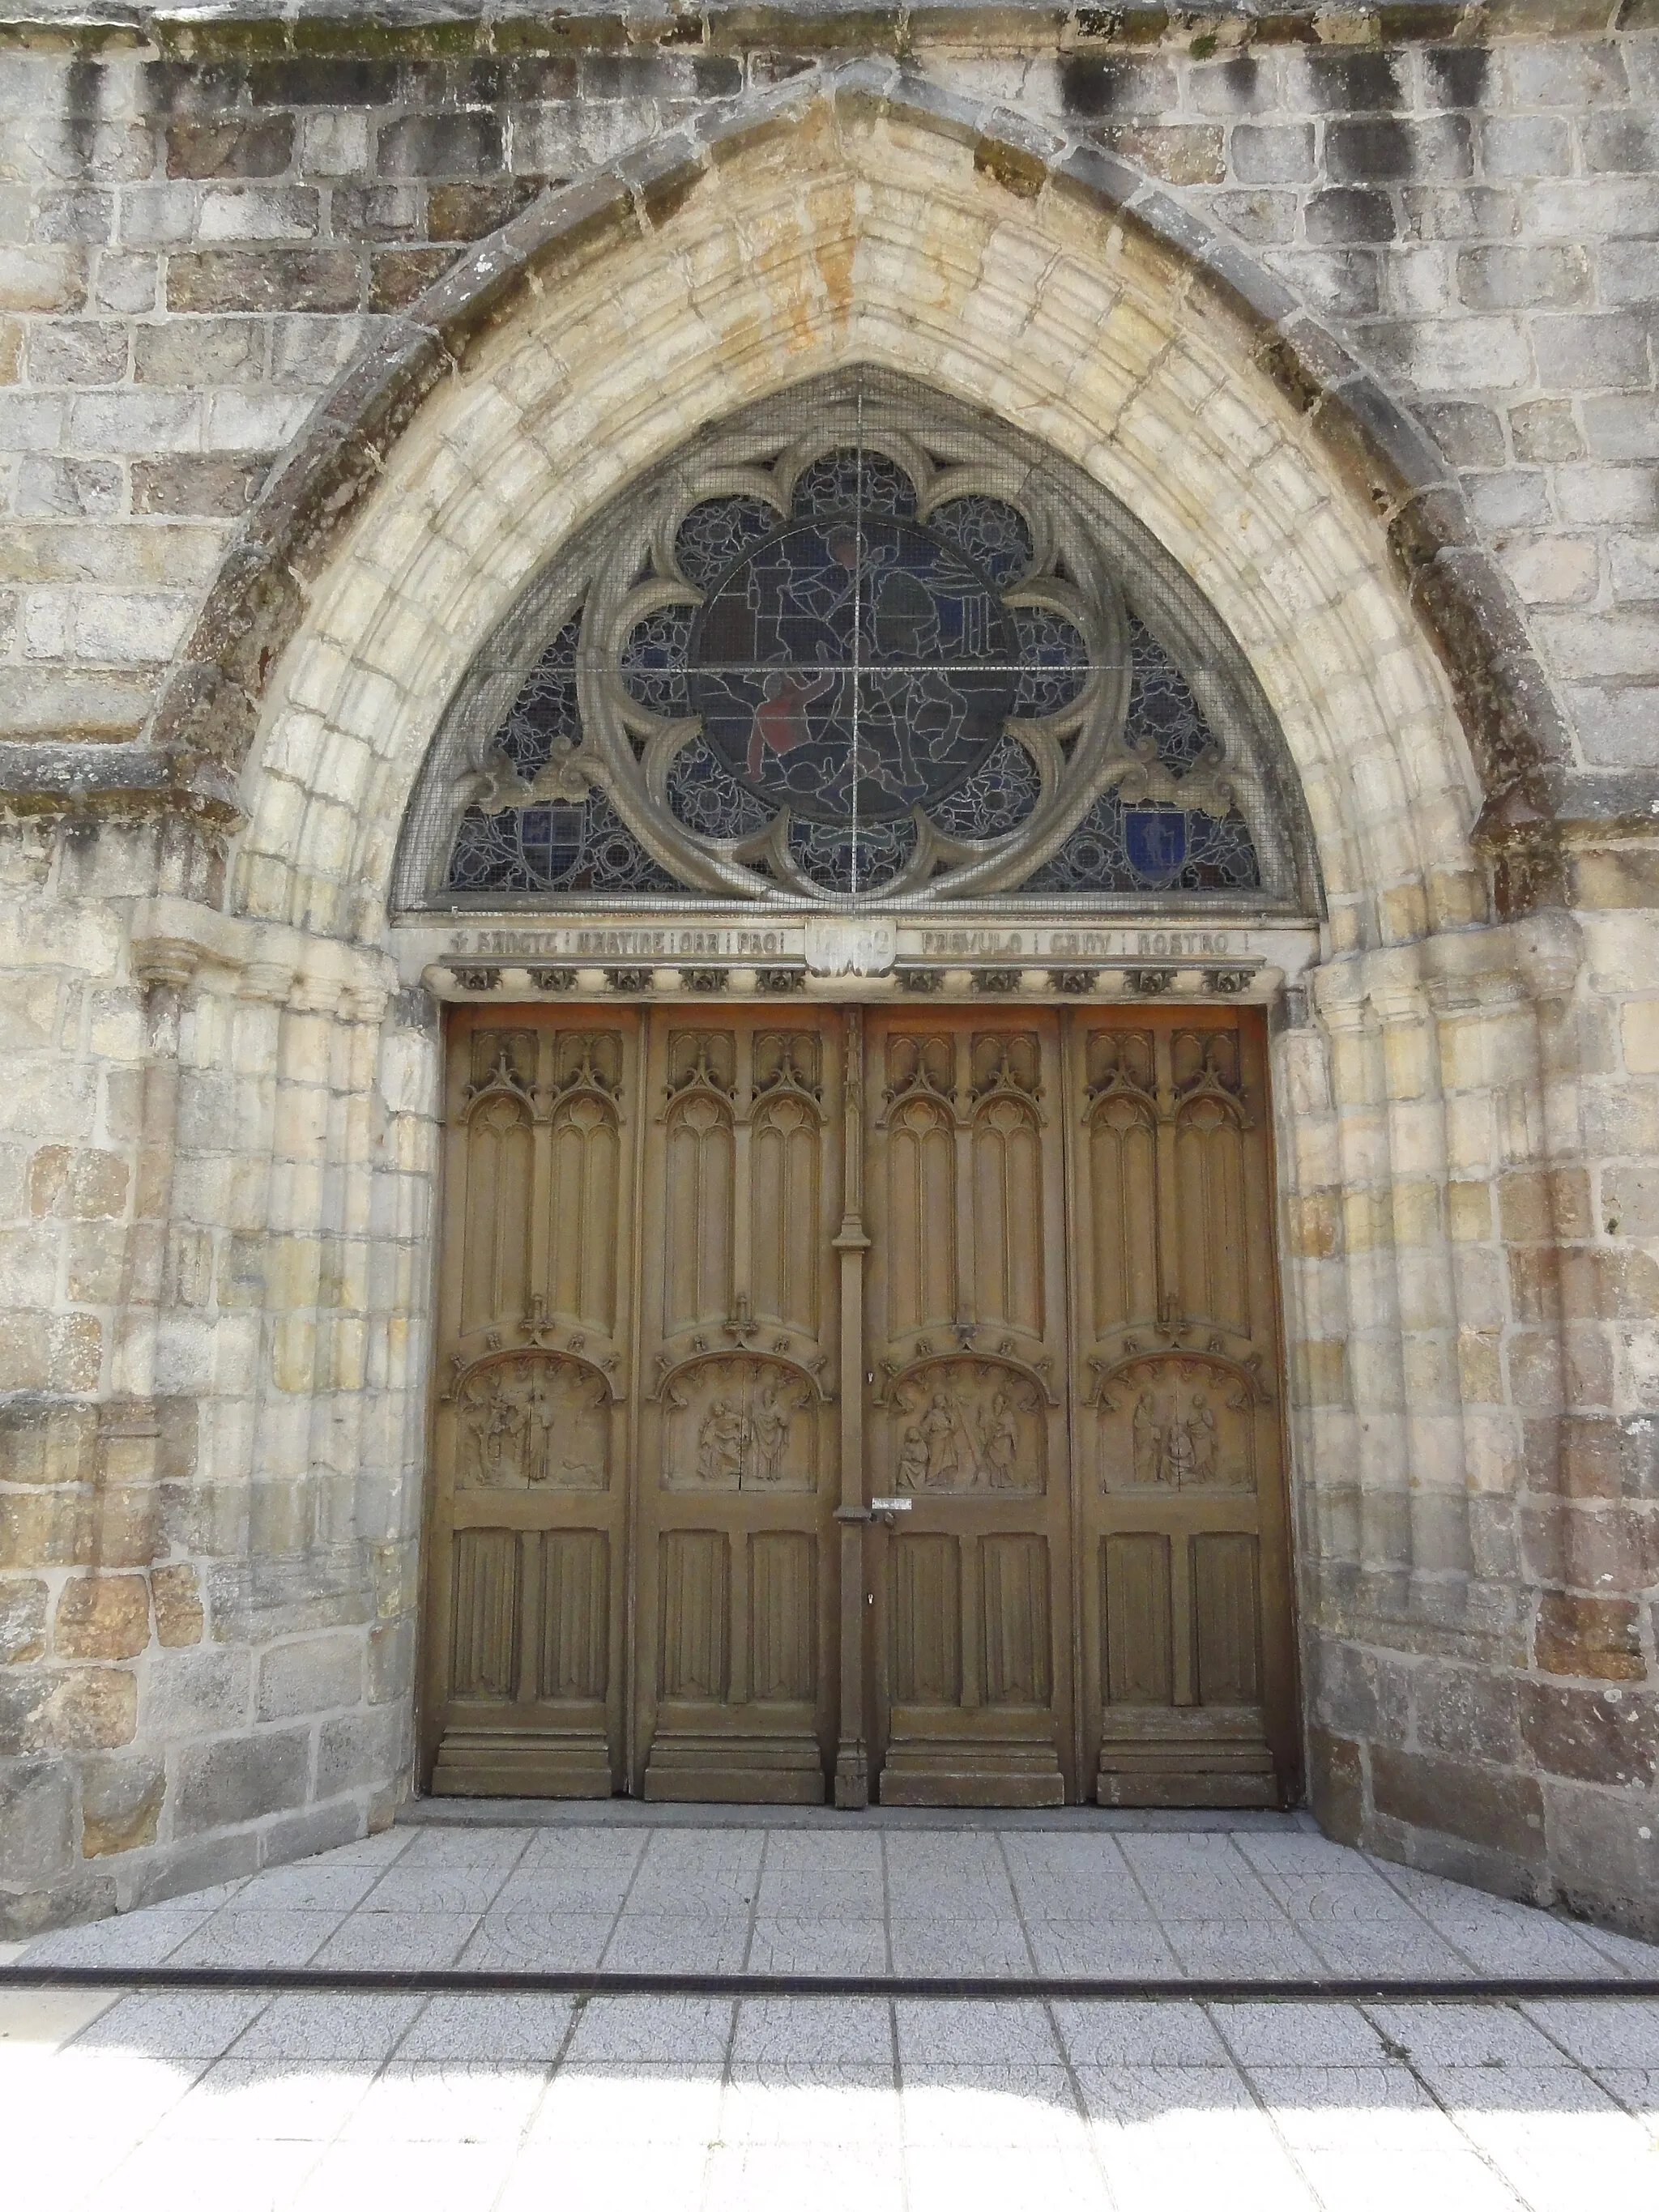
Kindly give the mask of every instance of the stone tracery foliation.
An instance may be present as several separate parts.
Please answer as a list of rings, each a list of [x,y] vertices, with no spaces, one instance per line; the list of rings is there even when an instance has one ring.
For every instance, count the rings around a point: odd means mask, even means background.
[[[600,561],[491,738],[474,751],[443,881],[450,894],[617,897],[716,889],[763,899],[946,898],[989,889],[1060,895],[1257,894],[1263,880],[1255,838],[1191,681],[1124,599],[1106,560],[1035,469],[997,471],[983,455],[942,457],[907,431],[866,430],[861,406],[824,408],[816,434],[735,448],[728,465],[671,477],[632,554]]]

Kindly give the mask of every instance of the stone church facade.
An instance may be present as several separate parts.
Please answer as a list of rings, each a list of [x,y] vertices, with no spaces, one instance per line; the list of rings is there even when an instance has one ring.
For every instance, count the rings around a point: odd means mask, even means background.
[[[1326,1832],[1395,1859],[1651,1935],[1659,1931],[1659,21],[1644,0],[1321,8],[163,9],[34,3],[0,23],[0,766],[5,799],[0,1192],[0,1915],[9,1934],[155,1900],[384,1826],[410,1788],[868,1802],[1308,1803]]]

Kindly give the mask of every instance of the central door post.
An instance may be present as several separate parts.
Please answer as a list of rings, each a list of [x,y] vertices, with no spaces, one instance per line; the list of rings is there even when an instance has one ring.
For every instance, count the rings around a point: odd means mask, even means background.
[[[844,1135],[844,1214],[833,1245],[840,1258],[840,1722],[834,1790],[837,1808],[862,1810],[869,1804],[870,1784],[865,1726],[865,1530],[868,1521],[864,1460],[864,1264],[871,1243],[862,1221],[864,1069],[862,1008],[854,1006],[845,1014],[843,1089]]]

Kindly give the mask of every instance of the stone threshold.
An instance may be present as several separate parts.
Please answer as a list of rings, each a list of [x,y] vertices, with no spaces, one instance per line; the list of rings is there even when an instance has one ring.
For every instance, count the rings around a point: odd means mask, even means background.
[[[605,1800],[416,1798],[399,1808],[395,1825],[441,1827],[590,1827],[787,1830],[854,1834],[868,1829],[955,1832],[1319,1832],[1308,1813],[1249,1809],[1133,1809],[1081,1806],[1046,1808],[924,1808],[874,1806],[853,1813],[830,1807],[647,1802],[623,1796]]]

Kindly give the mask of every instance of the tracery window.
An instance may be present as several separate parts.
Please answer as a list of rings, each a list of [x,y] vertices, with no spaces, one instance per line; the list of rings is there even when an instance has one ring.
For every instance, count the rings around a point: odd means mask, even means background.
[[[1109,497],[1018,435],[890,377],[863,370],[796,392],[713,431],[583,533],[527,592],[451,707],[405,825],[398,881],[403,907],[667,902],[713,893],[773,903],[941,902],[969,897],[1286,908],[1309,900],[1308,841],[1279,739],[1247,666],[1192,584]]]

